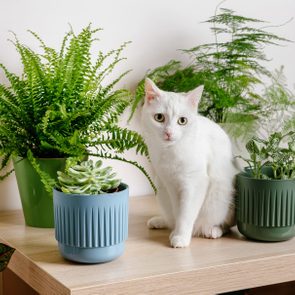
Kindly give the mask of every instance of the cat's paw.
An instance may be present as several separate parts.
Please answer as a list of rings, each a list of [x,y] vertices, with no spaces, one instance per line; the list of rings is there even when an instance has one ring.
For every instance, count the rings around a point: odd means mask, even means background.
[[[175,235],[173,231],[170,235],[170,241],[171,247],[176,248],[184,248],[189,246],[190,244],[191,238],[190,236],[180,235]]]
[[[220,238],[223,234],[223,229],[219,226],[211,226],[213,227],[209,227],[205,229],[203,233],[204,237],[213,239]]]
[[[159,216],[155,216],[150,219],[149,219],[147,223],[147,227],[150,229],[162,229],[167,228],[167,225],[163,217]]]

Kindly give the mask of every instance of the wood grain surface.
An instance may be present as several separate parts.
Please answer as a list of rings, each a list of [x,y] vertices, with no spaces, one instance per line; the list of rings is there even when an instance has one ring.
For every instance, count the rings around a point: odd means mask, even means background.
[[[9,269],[37,291],[42,294],[77,294],[81,295],[92,294],[129,294],[153,294],[157,295],[182,294],[212,294],[273,284],[295,280],[295,239],[278,243],[267,243],[250,241],[241,236],[235,228],[227,235],[220,239],[214,240],[199,238],[193,238],[190,248],[180,249],[171,249],[168,242],[169,230],[147,230],[146,221],[158,211],[154,197],[135,197],[130,199],[129,234],[124,254],[116,260],[105,264],[86,265],[73,263],[65,260],[60,256],[54,236],[54,230],[29,227],[25,226],[22,211],[12,211],[0,212],[0,240],[17,248],[9,264]]]

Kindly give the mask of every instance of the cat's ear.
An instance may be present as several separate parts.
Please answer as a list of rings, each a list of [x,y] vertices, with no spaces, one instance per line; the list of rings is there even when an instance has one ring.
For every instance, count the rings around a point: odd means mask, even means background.
[[[156,98],[160,96],[161,95],[161,91],[151,79],[147,78],[145,80],[145,97],[146,101],[150,103],[152,101]]]
[[[198,107],[198,105],[201,99],[204,87],[204,85],[200,85],[202,86],[199,86],[193,90],[189,91],[186,95],[190,102],[194,107]]]

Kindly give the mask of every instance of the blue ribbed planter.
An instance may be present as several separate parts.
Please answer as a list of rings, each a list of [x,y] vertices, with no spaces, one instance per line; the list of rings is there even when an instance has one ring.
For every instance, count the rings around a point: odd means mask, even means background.
[[[83,263],[100,263],[110,261],[118,257],[123,253],[125,241],[128,236],[128,186],[125,184],[121,184],[118,192],[108,194],[92,195],[82,195],[66,194],[57,190],[53,191],[54,200],[55,237],[58,242],[60,251],[63,257],[70,260]]]

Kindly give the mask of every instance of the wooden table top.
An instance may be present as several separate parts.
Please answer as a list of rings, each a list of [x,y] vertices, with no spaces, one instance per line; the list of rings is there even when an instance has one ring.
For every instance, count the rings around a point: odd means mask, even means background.
[[[190,248],[180,249],[173,249],[168,245],[169,230],[147,230],[146,221],[158,211],[154,197],[132,197],[130,201],[129,228],[129,236],[124,254],[110,263],[89,265],[78,264],[67,261],[60,256],[54,236],[54,229],[42,229],[25,226],[22,211],[10,211],[0,212],[0,240],[12,246],[17,249],[9,264],[9,268],[39,293],[48,295],[53,294],[77,294],[81,295],[92,294],[120,294],[124,295],[141,294],[212,294],[295,280],[295,238],[284,242],[270,243],[256,242],[248,240],[241,236],[235,228],[228,235],[216,240],[212,240],[201,238],[193,238]]]

